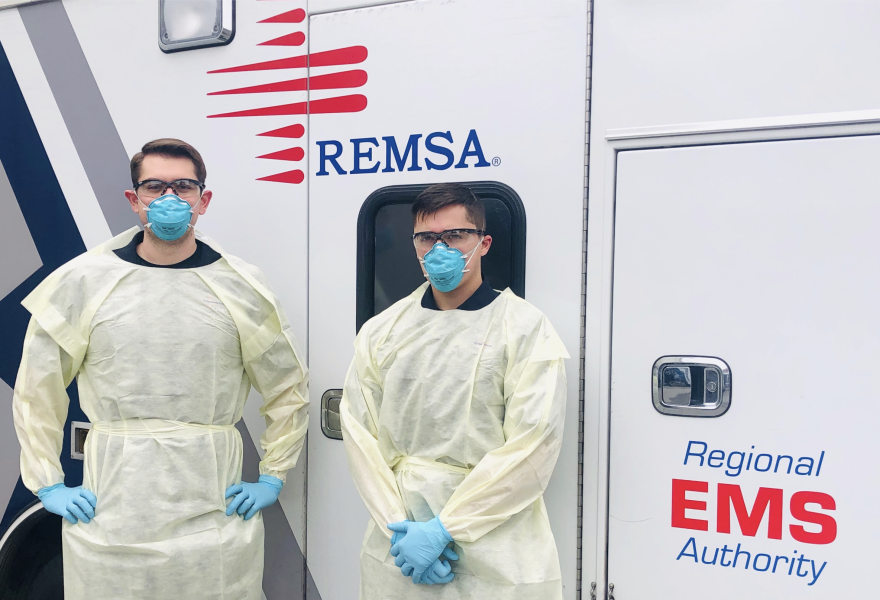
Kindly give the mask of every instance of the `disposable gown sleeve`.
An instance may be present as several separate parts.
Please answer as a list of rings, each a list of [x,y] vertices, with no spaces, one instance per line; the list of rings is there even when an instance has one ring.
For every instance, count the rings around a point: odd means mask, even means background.
[[[35,493],[42,488],[64,482],[64,474],[60,462],[60,458],[69,404],[69,399],[66,390],[76,375],[73,368],[74,360],[35,319],[31,318],[25,337],[22,359],[18,373],[13,394],[13,419],[21,449],[20,466],[23,483],[30,490]]]
[[[395,475],[386,462],[379,448],[378,435],[378,407],[381,403],[382,391],[378,369],[373,360],[369,346],[366,342],[367,337],[363,330],[355,342],[356,353],[346,376],[340,410],[341,425],[349,469],[356,486],[369,512],[381,531],[390,539],[392,532],[386,528],[387,524],[407,519],[407,513],[397,485]]]
[[[259,465],[259,474],[273,476],[285,482],[287,471],[295,466],[302,449],[308,425],[308,372],[289,327],[284,327],[275,337],[266,350],[247,362],[246,368],[252,384],[263,397],[264,401],[259,413],[265,418],[267,427],[260,439],[260,443],[265,455]]]
[[[543,319],[537,341],[529,355],[508,368],[505,378],[506,408],[503,427],[506,442],[502,446],[486,454],[460,484],[438,516],[451,536],[458,542],[474,542],[541,498],[552,474],[561,446],[566,394],[566,380],[563,359],[569,356],[547,320]]]
[[[285,483],[287,471],[295,466],[302,449],[308,425],[308,371],[279,300],[262,271],[234,256],[223,254],[224,258],[233,271],[222,270],[197,272],[227,307],[236,323],[241,341],[243,364],[251,383],[264,399],[259,413],[265,418],[267,427],[259,440],[264,453],[258,473],[275,477]]]

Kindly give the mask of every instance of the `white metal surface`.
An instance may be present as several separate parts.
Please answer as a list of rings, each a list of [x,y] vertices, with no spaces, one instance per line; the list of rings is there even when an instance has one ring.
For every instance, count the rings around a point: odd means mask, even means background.
[[[880,5],[855,1],[821,2],[738,2],[684,3],[673,1],[639,2],[596,0],[594,20],[594,50],[591,108],[591,150],[586,320],[584,557],[583,564],[586,591],[592,571],[600,599],[608,585],[605,578],[606,516],[610,374],[614,172],[605,138],[609,130],[641,128],[673,123],[716,123],[720,121],[869,110],[880,107],[880,81],[859,76],[880,58],[880,43],[870,34],[880,23]],[[596,535],[585,535],[589,522],[595,523]]]
[[[567,364],[569,394],[563,451],[545,498],[562,565],[566,598],[574,598],[576,589],[578,358],[580,330],[584,86],[586,34],[586,2],[574,1],[537,5],[533,2],[419,1],[321,15],[311,18],[311,52],[358,44],[368,47],[369,56],[363,66],[370,78],[362,90],[369,102],[362,112],[340,115],[313,115],[310,119],[310,352],[313,396],[341,386],[351,358],[355,326],[356,217],[363,201],[378,188],[390,185],[463,180],[496,180],[511,186],[523,198],[528,222],[526,298],[549,316],[573,357]],[[309,439],[309,562],[317,587],[325,600],[349,599],[357,596],[358,557],[368,516],[348,474],[342,442],[326,439],[315,426]],[[320,168],[317,141],[339,140],[345,150],[340,165],[347,171],[353,167],[351,138],[396,136],[401,150],[410,135],[421,133],[419,163],[422,170],[372,174],[316,175]],[[434,131],[451,132],[456,161],[470,130],[477,131],[487,162],[497,157],[498,166],[464,169],[426,170],[424,136]],[[365,164],[374,165],[377,154],[385,165],[384,146],[380,145]],[[312,422],[319,420],[319,406],[312,404]]]
[[[827,597],[830,591],[855,593],[870,584],[870,568],[860,556],[880,528],[871,504],[879,489],[874,478],[854,476],[853,467],[869,449],[876,409],[868,402],[854,421],[842,403],[870,388],[880,326],[873,300],[877,296],[876,229],[880,222],[880,209],[874,201],[880,138],[872,136],[623,152],[617,156],[612,386],[609,576],[618,598],[642,597],[661,587],[682,598],[721,597]],[[734,395],[730,413],[717,419],[683,419],[655,413],[646,388],[651,361],[672,349],[723,357],[732,365]],[[781,539],[777,541],[766,516],[756,534],[741,535],[733,516],[732,533],[724,533],[715,484],[740,485],[749,510],[760,487],[780,489]],[[704,442],[712,449],[794,456],[796,474],[773,473],[752,469],[698,467],[695,457],[682,464],[690,441]],[[794,492],[821,492],[836,499],[836,510],[811,505],[811,511],[829,514],[836,522],[837,538],[827,543],[805,543],[792,529],[805,520],[794,512]],[[687,500],[708,501],[707,510],[685,512],[688,518],[706,520],[708,532],[670,527],[672,478],[708,482],[708,493],[690,492]],[[735,566],[707,565],[690,559],[692,536],[696,550],[708,547],[707,563],[723,545],[770,557],[746,570],[744,554]],[[775,574],[763,568],[765,560],[786,557]],[[789,575],[788,558],[808,557]]]
[[[16,8],[20,6],[25,6],[25,5],[48,1],[49,0],[0,0],[0,10]]]
[[[384,5],[403,2],[411,2],[416,0],[308,0],[308,11],[311,16],[325,13]]]
[[[733,141],[757,141],[775,139],[801,138],[807,135],[803,130],[815,131],[819,135],[826,137],[842,135],[849,133],[864,134],[867,128],[880,124],[880,110],[873,109],[860,111],[747,119],[724,121],[609,130],[605,137],[609,141],[620,142],[615,146],[622,149],[628,147],[621,142],[632,139],[637,147],[644,147],[645,140],[654,138],[665,147],[672,145],[685,145],[696,142],[702,145],[712,140],[706,136],[717,134],[733,134],[719,138],[722,143],[729,143]],[[849,125],[851,129],[842,129]]]

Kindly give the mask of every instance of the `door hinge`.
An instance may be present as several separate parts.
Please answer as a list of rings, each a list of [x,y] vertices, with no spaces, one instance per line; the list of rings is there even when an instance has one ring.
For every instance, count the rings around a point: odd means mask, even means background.
[[[614,600],[614,594],[613,596],[614,588],[614,584],[609,582],[608,587],[608,600]]]

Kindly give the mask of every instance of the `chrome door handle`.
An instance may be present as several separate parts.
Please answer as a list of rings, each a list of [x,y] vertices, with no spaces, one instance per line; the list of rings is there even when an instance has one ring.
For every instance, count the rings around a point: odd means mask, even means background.
[[[724,360],[713,357],[689,356],[664,356],[655,361],[652,371],[652,398],[655,409],[665,415],[700,417],[718,417],[726,413],[730,406],[731,398],[731,370]]]
[[[342,398],[343,390],[339,389],[329,389],[323,395],[321,401],[321,429],[325,436],[331,439],[342,440],[341,420],[339,412],[339,408]]]

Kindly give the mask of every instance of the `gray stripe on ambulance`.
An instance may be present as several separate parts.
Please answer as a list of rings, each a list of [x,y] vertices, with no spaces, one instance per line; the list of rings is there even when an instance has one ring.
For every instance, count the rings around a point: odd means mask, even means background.
[[[20,452],[20,448],[16,435],[12,418],[0,419],[0,455],[6,458],[8,462],[0,472],[0,506],[6,507],[17,484],[19,475],[17,458]],[[7,416],[12,414],[13,389],[0,378],[0,406]],[[7,464],[14,467],[12,469],[6,468]]]
[[[265,533],[265,563],[263,579],[263,592],[267,600],[284,600],[301,598],[303,587],[303,575],[305,560],[280,503],[275,504],[263,510]],[[260,457],[243,419],[235,425],[242,437],[243,445],[243,457],[242,480],[254,482],[259,478],[259,465]],[[315,600],[321,600],[318,595]]]
[[[112,234],[117,235],[140,222],[124,199],[123,191],[131,187],[129,176],[129,158],[61,1],[53,1],[19,8],[20,15],[77,152]]]
[[[42,261],[30,233],[13,190],[1,162],[0,165],[0,256],[7,257],[15,257],[15,260],[0,260],[0,299],[5,297],[43,265]]]

